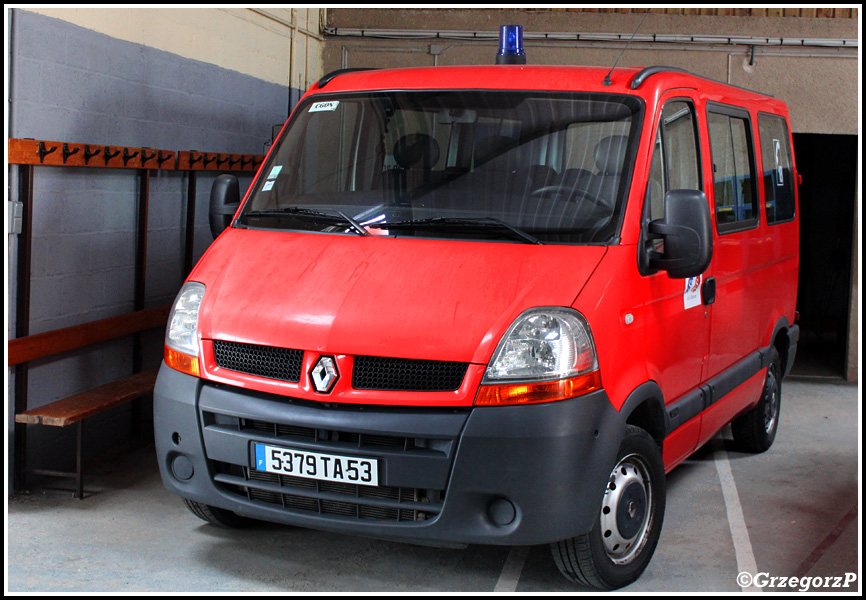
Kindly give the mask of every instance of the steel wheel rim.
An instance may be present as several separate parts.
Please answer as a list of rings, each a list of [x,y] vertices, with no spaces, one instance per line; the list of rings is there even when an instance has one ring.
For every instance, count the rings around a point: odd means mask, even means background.
[[[764,421],[764,427],[767,434],[771,434],[775,427],[777,421],[778,401],[778,380],[775,369],[772,365],[768,371],[765,392]]]
[[[651,528],[653,507],[652,484],[647,463],[638,454],[630,454],[619,461],[612,471],[609,482],[604,495],[600,519],[600,530],[606,555],[616,564],[623,565],[630,563],[640,552],[648,539]],[[639,505],[643,499],[643,506]]]

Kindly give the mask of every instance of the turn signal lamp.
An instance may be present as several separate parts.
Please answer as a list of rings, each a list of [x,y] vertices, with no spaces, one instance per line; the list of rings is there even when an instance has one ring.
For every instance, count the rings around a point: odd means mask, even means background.
[[[184,373],[198,377],[200,373],[198,361],[197,357],[191,356],[177,351],[165,346],[164,349],[164,359],[167,366]]]
[[[576,377],[559,381],[496,385],[481,385],[475,401],[475,406],[492,406],[541,403],[567,399],[591,392],[601,388],[601,380],[599,370]]]

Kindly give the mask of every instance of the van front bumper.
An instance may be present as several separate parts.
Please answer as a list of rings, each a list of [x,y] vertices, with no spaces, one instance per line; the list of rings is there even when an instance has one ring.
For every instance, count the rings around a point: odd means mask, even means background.
[[[533,545],[558,541],[588,532],[598,517],[602,496],[626,426],[602,390],[565,401],[522,406],[451,409],[374,407],[304,402],[213,383],[172,370],[163,364],[154,393],[155,439],[161,475],[166,488],[181,497],[225,509],[247,517],[310,528],[425,544],[484,544]],[[253,442],[326,454],[377,459],[379,466],[379,487],[334,483],[261,473],[252,467]]]

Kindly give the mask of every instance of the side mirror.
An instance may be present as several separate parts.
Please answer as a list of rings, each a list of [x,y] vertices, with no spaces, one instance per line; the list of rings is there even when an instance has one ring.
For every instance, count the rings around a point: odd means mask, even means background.
[[[232,218],[240,204],[239,183],[237,177],[233,175],[224,174],[217,177],[213,184],[210,195],[209,214],[210,229],[214,238],[229,226]]]
[[[650,251],[648,259],[650,268],[666,270],[670,278],[684,278],[697,276],[704,272],[709,265],[712,257],[712,228],[711,217],[706,196],[703,192],[696,190],[670,190],[665,196],[665,218],[652,221],[648,224],[648,232],[653,239],[662,239],[664,243],[664,253]]]

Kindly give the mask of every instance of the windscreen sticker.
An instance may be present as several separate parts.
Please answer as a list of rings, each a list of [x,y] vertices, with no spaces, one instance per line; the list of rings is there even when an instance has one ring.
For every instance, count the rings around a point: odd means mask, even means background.
[[[314,103],[311,107],[308,112],[333,111],[335,111],[339,104],[339,101],[328,101],[326,102],[320,102]]]
[[[271,171],[267,178],[268,180],[275,179],[283,168],[282,166],[274,166]]]
[[[702,274],[701,276],[688,278],[685,280],[684,303],[685,310],[701,305],[701,296]]]
[[[265,192],[271,190],[275,182],[271,180],[267,181],[266,181],[262,188],[262,191]]]

